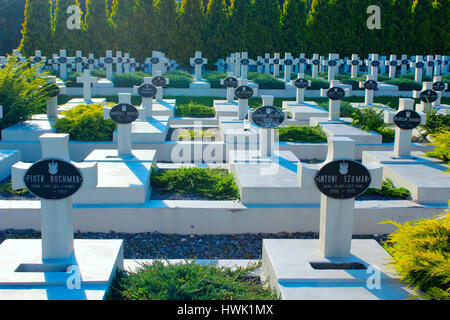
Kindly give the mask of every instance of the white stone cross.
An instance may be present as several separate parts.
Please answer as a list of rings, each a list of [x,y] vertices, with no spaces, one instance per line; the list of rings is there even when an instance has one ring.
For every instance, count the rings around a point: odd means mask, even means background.
[[[270,74],[270,68],[271,62],[270,53],[265,53],[265,56],[263,61],[264,63],[264,73],[266,74]]]
[[[128,156],[132,154],[132,123],[124,124],[118,123],[118,141],[117,145],[118,149],[118,156]],[[126,104],[131,105],[131,93],[118,93],[119,100],[118,104]],[[146,117],[146,113],[144,109],[140,108],[135,108],[138,112],[138,119],[144,120]],[[111,119],[110,113],[112,108],[104,107],[104,119]]]
[[[396,71],[398,66],[400,65],[401,61],[397,60],[397,59],[396,55],[391,55],[389,60],[386,61],[386,66],[389,66],[389,78],[391,79],[395,79],[396,75]]]
[[[334,80],[335,74],[336,74],[339,67],[340,63],[338,60],[339,58],[339,54],[329,54],[329,59],[322,62],[324,66],[328,66],[328,80],[329,82],[333,80]]]
[[[408,65],[410,64],[410,60],[409,62],[408,57],[406,54],[403,54],[400,62],[401,64],[400,74],[402,75],[406,74]]]
[[[111,81],[113,78],[113,64],[115,60],[114,59],[113,55],[112,50],[107,50],[106,53],[106,57],[104,57],[100,58],[100,62],[105,65],[106,71],[106,75],[107,79]]]
[[[381,74],[385,74],[386,72],[386,68],[387,64],[386,61],[387,61],[386,56],[382,56],[379,58],[380,66],[379,65],[380,72]]]
[[[241,78],[243,79],[247,79],[247,77],[249,66],[253,61],[253,60],[248,58],[248,54],[247,52],[243,52],[242,55],[242,59],[240,59],[241,71]]]
[[[434,76],[440,76],[442,71],[443,62],[442,57],[441,55],[436,55],[435,60],[435,69]]]
[[[131,58],[130,65],[129,64],[130,68],[130,72],[133,73],[137,70],[135,69],[141,65],[138,62],[137,63],[135,58]]]
[[[367,61],[367,66],[369,69],[369,70],[368,74],[372,76],[373,76],[373,78],[376,82],[378,79],[378,71],[381,64],[381,63],[379,60],[379,55],[377,54],[371,54],[370,53],[369,58]]]
[[[195,55],[195,58],[191,58],[190,61],[191,66],[194,66],[195,68],[195,80],[197,81],[201,81],[202,79],[202,67],[208,63],[208,60],[203,58],[202,57],[202,53],[198,51],[197,51]]]
[[[130,65],[131,61],[129,52],[124,54],[123,63],[123,72],[127,74],[128,73],[130,73]]]
[[[321,63],[319,54],[313,54],[313,55],[312,59],[309,59],[308,62],[312,67],[312,78],[318,78],[320,65]]]
[[[281,59],[280,64],[283,65],[284,65],[284,80],[286,83],[290,83],[291,81],[292,66],[295,64],[298,59],[294,59],[291,53],[285,53],[285,58],[283,59]]]
[[[40,50],[36,50],[35,52],[35,56],[33,57],[31,57],[31,61],[34,66],[36,67],[36,71],[39,73],[41,73],[47,59],[45,58],[47,57],[43,57]]]
[[[41,223],[42,245],[42,258],[45,262],[49,262],[53,260],[64,260],[72,258],[74,247],[74,220],[72,210],[72,197],[60,200],[47,200],[41,199]],[[71,162],[69,152],[68,142],[69,138],[69,134],[59,134],[47,133],[40,136],[40,140],[43,160],[48,159],[54,159],[69,162],[79,170],[83,179],[81,189],[92,189],[96,188],[98,180],[98,172],[97,163],[77,163]],[[28,169],[33,165],[29,163],[18,162],[12,168],[12,186],[14,190],[22,189],[26,188],[25,179]],[[57,176],[56,172],[53,176],[60,178],[65,178],[61,175]]]
[[[406,158],[411,157],[412,146],[411,143],[413,130],[405,130],[400,128],[396,126],[395,131],[394,156],[394,158]],[[398,112],[405,110],[414,110],[414,99],[400,98],[399,107]],[[386,110],[384,112],[384,119],[385,123],[394,123],[394,117],[396,113],[392,111]],[[427,119],[427,115],[422,112],[418,112],[421,117],[421,124],[425,124]]]
[[[340,110],[341,100],[339,99],[335,100],[329,99],[329,120],[332,121],[339,121],[340,119]],[[338,80],[331,80],[330,83],[330,89],[321,89],[321,96],[324,97],[328,97],[327,93],[329,92],[327,91],[338,91],[340,89],[344,91],[344,96],[349,96],[351,92],[349,88],[343,89],[339,87],[340,81]]]
[[[142,96],[142,101],[141,108],[145,110],[145,118],[151,118],[153,115],[152,111],[153,103],[153,97],[146,97]],[[143,85],[149,85],[154,86],[152,82],[153,78],[149,77],[145,77]],[[139,94],[139,90],[140,86],[134,86],[133,91],[134,94]]]
[[[308,59],[305,58],[305,54],[303,53],[301,53],[299,57],[300,58],[295,59],[294,63],[298,65],[298,73],[305,73],[306,66],[308,63]]]
[[[71,59],[67,57],[67,55],[66,50],[60,50],[60,52],[59,56],[56,61],[59,65],[60,72],[60,76],[63,81],[66,81],[67,79],[67,65],[70,64],[71,64]]]
[[[421,94],[426,91],[431,91],[432,94],[433,92],[437,95],[436,91],[433,90],[433,83],[431,82],[423,82],[423,87],[421,91],[414,90],[413,93],[413,98],[417,98],[416,99],[420,98]],[[426,102],[421,100],[420,104],[416,106],[416,111],[425,113],[428,111],[432,109],[432,101],[428,101]]]
[[[237,78],[241,78],[241,53],[236,51],[234,60],[235,68],[235,75]]]
[[[415,68],[415,81],[420,83],[422,82],[423,70],[424,66],[425,68],[425,64],[423,61],[423,57],[421,56],[416,56],[415,61],[416,62],[411,62],[411,67],[414,68]]]
[[[319,73],[324,71],[325,69],[325,61],[326,61],[324,56],[320,56],[319,61],[320,59],[319,72]]]
[[[76,78],[77,83],[82,83],[83,85],[83,95],[85,104],[92,104],[92,94],[91,92],[92,84],[97,83],[99,79],[91,76],[90,71],[89,69],[85,69],[84,72],[82,76]]]
[[[270,63],[273,64],[274,71],[273,75],[277,78],[279,77],[280,63],[280,55],[279,53],[275,53],[273,59],[270,59]]]
[[[257,72],[259,73],[263,73],[264,71],[264,62],[262,56],[258,56],[256,62],[255,61],[257,68]]]
[[[162,101],[163,99],[163,88],[164,86],[155,85],[155,86],[157,89],[156,101]],[[155,74],[155,77],[163,77],[161,71],[157,71]],[[166,80],[166,84],[168,84],[170,83],[170,79],[168,78],[163,78]],[[152,80],[153,82],[153,79]]]
[[[122,51],[116,51],[116,57],[114,58],[114,62],[116,65],[116,74],[123,74],[123,62]]]
[[[227,92],[227,102],[234,102],[234,92],[235,88],[231,87],[228,87],[226,88]],[[234,77],[234,73],[232,72],[228,72],[228,78],[233,77]],[[221,85],[224,85],[226,79],[221,79],[220,81]]]
[[[432,76],[433,78],[433,73],[435,65],[434,55],[429,55],[427,56],[426,69],[426,75],[431,78]]]
[[[57,103],[58,95],[56,95],[56,96],[48,98],[46,102],[47,106],[47,118],[49,119],[53,119],[57,117],[57,108],[58,104]],[[56,77],[52,76],[48,76],[50,77],[47,77],[47,84],[49,85],[53,85],[53,84],[57,86],[57,81]],[[66,86],[58,86],[59,90],[59,94],[65,94],[66,92]]]
[[[347,64],[351,66],[351,78],[357,78],[358,76],[358,72],[359,66],[361,66],[363,62],[359,59],[358,54],[352,54],[352,58],[347,61]]]
[[[243,121],[248,114],[248,110],[249,106],[248,99],[244,99],[238,98],[238,119]],[[240,79],[239,82],[240,86],[247,86],[248,84],[248,80],[246,79]],[[253,92],[253,96],[256,96],[257,92],[257,90],[256,88],[252,88]]]
[[[87,63],[88,65],[88,69],[92,71],[93,69],[94,71],[96,64],[97,66],[98,61],[99,60],[95,59],[94,53],[93,55],[92,53],[88,55]]]
[[[83,64],[87,62],[87,60],[86,58],[82,56],[82,51],[76,51],[76,56],[73,60],[76,66],[76,72],[80,74],[83,72]]]
[[[341,258],[350,256],[353,230],[355,198],[345,199],[337,199],[321,194],[320,213],[320,222],[319,245],[320,249],[325,257],[332,257]],[[300,162],[298,164],[297,177],[300,188],[309,188],[314,182],[316,174],[322,167],[331,162],[342,160],[341,169],[329,178],[334,180],[337,175],[343,175],[347,174],[348,166],[348,161],[354,161],[355,157],[355,141],[347,137],[328,137],[328,156],[324,163],[318,164],[308,164]],[[381,188],[383,173],[383,167],[375,163],[364,164],[370,174],[371,180],[369,188]]]
[[[440,76],[434,76],[433,81],[433,87],[437,82],[441,82],[443,84],[442,91],[440,87],[438,91],[436,88],[433,88],[436,92],[438,96],[438,99],[434,102],[432,104],[433,107],[436,108],[440,106],[443,93],[443,92],[447,90],[449,86],[447,83],[443,83],[442,81],[442,77]]]
[[[230,55],[231,56],[226,58],[226,62],[228,63],[229,67],[228,71],[231,72],[233,72],[233,75],[235,75],[235,53],[231,53]]]
[[[305,93],[306,88],[300,88],[296,87],[297,94],[296,97],[296,102],[297,104],[301,104],[304,103],[304,99]],[[299,72],[297,79],[302,79],[304,78],[304,74],[300,73]],[[309,79],[308,82],[308,87],[310,87],[312,82]]]
[[[376,81],[372,75],[367,75],[366,78],[366,81],[365,81],[360,81],[359,87],[363,89],[365,89],[365,106],[372,106],[374,101],[374,95],[375,89],[370,89],[366,88],[364,84],[368,81],[370,81],[371,80],[376,82]]]

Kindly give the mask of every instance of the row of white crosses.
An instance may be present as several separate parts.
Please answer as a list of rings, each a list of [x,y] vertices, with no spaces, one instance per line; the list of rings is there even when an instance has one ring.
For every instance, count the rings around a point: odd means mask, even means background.
[[[166,73],[170,63],[169,59],[165,57],[165,55],[161,52],[157,51],[153,51],[152,53],[152,57],[145,60],[145,64],[149,66],[151,65],[152,67],[152,76],[155,77],[159,74],[164,74]]]
[[[195,53],[195,57],[190,59],[190,63],[195,69],[195,80],[197,81],[201,81],[202,79],[202,69],[204,64],[205,66],[208,62],[208,60],[204,58],[202,58],[202,53],[198,51]]]

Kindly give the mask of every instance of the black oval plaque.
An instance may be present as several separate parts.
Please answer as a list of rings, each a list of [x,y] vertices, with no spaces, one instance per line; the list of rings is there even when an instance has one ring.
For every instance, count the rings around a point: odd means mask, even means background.
[[[299,60],[299,64],[306,64],[306,59],[304,58],[300,58]]]
[[[122,63],[123,62],[123,58],[119,57],[117,59],[117,63]]]
[[[130,67],[133,68],[137,67],[136,66],[136,63],[130,63]]]
[[[433,67],[434,66],[434,62],[433,61],[429,61],[428,63],[428,67]]]
[[[164,77],[160,76],[156,76],[156,77],[152,79],[152,84],[156,87],[162,87],[166,85],[167,83],[166,79]]]
[[[364,88],[368,90],[376,90],[378,86],[378,83],[376,81],[372,80],[368,80],[364,82]]]
[[[58,60],[58,61],[60,64],[64,64],[67,63],[67,58],[63,57],[60,57]]]
[[[285,119],[285,116],[281,109],[273,106],[263,106],[254,111],[252,115],[253,122],[258,126],[262,128],[269,129],[275,128],[282,124]]]
[[[194,61],[195,64],[198,65],[202,65],[203,63],[203,59],[201,58],[196,58]]]
[[[337,63],[335,60],[329,60],[328,63],[329,66],[334,67],[338,64]]]
[[[266,58],[265,57],[264,62],[265,64],[269,64],[270,63],[270,59]]]
[[[379,67],[380,65],[380,61],[376,60],[372,61],[371,65],[374,67]]]
[[[0,64],[0,68],[3,69],[7,68],[6,67],[6,65],[4,64]]]
[[[134,106],[127,104],[118,104],[111,109],[110,114],[111,119],[116,122],[120,124],[129,124],[133,122],[137,119],[139,115],[138,111]]]
[[[345,92],[342,88],[338,87],[332,87],[334,88],[330,88],[327,92],[327,95],[329,99],[334,100],[340,100],[345,97]]]
[[[228,88],[237,88],[238,86],[238,80],[236,78],[232,77],[229,77],[224,80],[224,85]]]
[[[274,59],[273,62],[276,66],[277,65],[280,63],[280,60],[278,59]]]
[[[309,85],[309,84],[308,80],[307,80],[303,78],[301,78],[297,79],[294,83],[295,87],[299,88],[300,89],[304,89],[308,87]]]
[[[104,64],[103,63],[99,63],[98,66],[100,68],[104,68]]]
[[[56,83],[50,83],[52,84],[48,84],[45,88],[45,90],[49,97],[53,98],[54,97],[58,96],[60,93],[60,89],[57,85]]]
[[[438,98],[438,96],[436,92],[432,90],[426,90],[422,92],[421,91],[420,97],[421,101],[422,101],[426,103],[431,103],[435,102]]]
[[[112,64],[113,62],[113,58],[109,57],[106,57],[108,58],[104,58],[106,59],[104,60],[106,64]]]
[[[445,83],[441,82],[442,81],[438,81],[434,83],[433,82],[433,87],[432,87],[434,91],[444,91],[446,87]]]
[[[76,57],[75,60],[76,63],[80,63],[84,60],[80,57]]]
[[[404,61],[403,59],[401,63],[404,65],[405,65],[409,64],[409,60],[404,59]]]
[[[95,60],[93,59],[88,59],[87,63],[88,61],[88,64],[92,64],[90,65],[95,64]]]
[[[360,64],[359,60],[352,60],[352,65],[357,66]]]
[[[154,85],[148,84],[142,84],[138,89],[138,91],[139,95],[145,98],[150,98],[154,97],[157,93],[157,89]]]
[[[159,64],[160,60],[159,58],[155,57],[153,58],[151,58],[150,62],[153,64]]]
[[[421,121],[421,117],[416,111],[410,110],[405,110],[398,112],[394,117],[394,122],[398,128],[405,130],[410,130],[414,129],[420,125]]]
[[[262,61],[258,61],[257,64],[258,66],[262,66],[263,64],[263,62]]]
[[[35,63],[38,63],[42,61],[42,58],[40,57],[34,57],[34,59],[33,59]]]
[[[331,162],[323,166],[318,172],[315,177],[315,183],[319,190],[325,195],[331,198],[338,199],[349,199],[357,197],[366,191],[370,185],[371,181],[371,175],[365,166],[353,160],[340,160]]]
[[[284,62],[284,63],[286,66],[290,66],[293,65],[293,61],[290,59],[286,59]]]
[[[253,96],[254,92],[252,88],[248,86],[239,86],[235,91],[235,95],[240,99],[245,99],[245,100],[250,98]]]
[[[36,162],[29,168],[24,177],[25,184],[29,191],[41,199],[50,200],[59,200],[67,198],[71,196],[77,192],[83,183],[83,179],[79,170],[73,164],[57,159],[47,159]]]
[[[416,68],[420,68],[420,69],[425,67],[425,64],[423,62],[420,62],[416,63]]]
[[[241,61],[241,65],[245,65],[243,66],[248,65],[249,65],[250,61],[247,59],[242,59]]]
[[[69,69],[73,68],[72,67],[72,64],[69,63],[65,66]]]
[[[313,65],[319,65],[320,64],[320,60],[315,59],[315,60],[312,61]]]
[[[397,61],[391,61],[390,64],[390,66],[395,67],[398,65]]]

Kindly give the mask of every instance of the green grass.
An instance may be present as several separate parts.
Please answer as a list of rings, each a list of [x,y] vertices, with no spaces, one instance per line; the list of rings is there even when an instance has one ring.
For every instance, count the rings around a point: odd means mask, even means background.
[[[244,268],[233,269],[211,265],[201,265],[189,260],[185,263],[165,264],[161,261],[156,261],[151,264],[145,264],[142,269],[135,272],[120,273],[113,285],[113,289],[109,298],[120,300],[273,300],[277,299],[276,293],[267,287],[265,283],[261,284],[254,280],[245,276],[249,272],[255,270],[257,265]]]
[[[174,170],[161,171],[153,173],[151,179],[151,185],[163,193],[170,193],[191,195],[195,195],[214,200],[236,200],[240,198],[239,191],[235,183],[234,176],[226,170],[222,169],[198,168],[182,168]]]
[[[278,129],[279,133],[279,141],[282,142],[310,143],[320,143],[327,142],[327,136],[322,130],[320,126],[314,127],[301,126],[291,125],[292,126],[282,127]]]
[[[177,105],[175,111],[175,117],[182,117],[203,118],[211,118],[215,117],[215,109],[212,107],[205,105],[193,103],[192,101],[186,104]]]
[[[364,194],[365,195],[378,195],[383,196],[389,198],[407,199],[410,198],[411,194],[409,190],[403,187],[399,188],[394,187],[393,182],[389,179],[385,179],[382,183],[382,190],[369,188]]]

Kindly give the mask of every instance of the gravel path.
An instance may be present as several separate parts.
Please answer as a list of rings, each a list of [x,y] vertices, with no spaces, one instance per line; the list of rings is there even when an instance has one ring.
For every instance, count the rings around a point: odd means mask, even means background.
[[[223,235],[175,235],[156,233],[158,232],[137,234],[115,233],[112,232],[107,234],[103,233],[76,233],[74,238],[81,239],[124,239],[124,259],[182,259],[186,258],[207,259],[260,259],[262,250],[262,239],[318,239],[318,233],[295,233],[261,234]],[[40,239],[40,233],[30,230],[5,230],[0,232],[0,243],[7,239]],[[372,235],[358,235],[353,238],[364,239],[374,239],[380,242],[386,240],[386,236]]]

